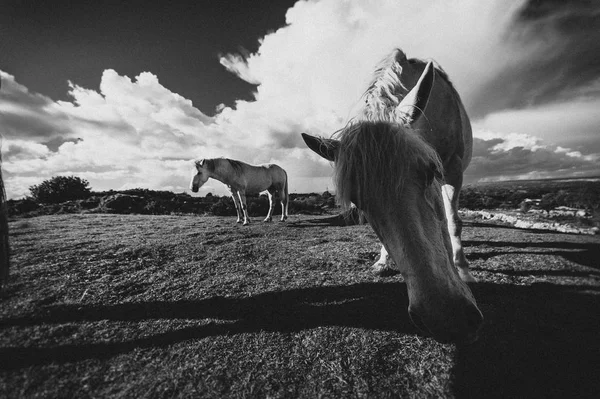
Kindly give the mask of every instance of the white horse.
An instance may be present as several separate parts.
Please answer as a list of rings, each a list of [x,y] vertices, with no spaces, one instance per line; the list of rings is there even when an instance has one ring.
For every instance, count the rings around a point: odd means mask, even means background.
[[[408,60],[402,50],[395,50],[390,56],[383,60],[377,69],[372,83],[365,94],[365,104],[361,112],[338,133],[339,139],[325,139],[303,134],[304,140],[311,149],[327,159],[335,162],[335,176],[338,198],[343,205],[355,204],[364,214],[383,244],[381,260],[375,265],[385,264],[389,252],[405,279],[410,299],[409,312],[414,323],[440,341],[473,342],[484,319],[465,281],[472,281],[460,239],[460,219],[457,212],[458,194],[462,184],[462,175],[471,158],[472,137],[470,123],[458,94],[443,71],[432,64],[413,59]]]
[[[250,165],[240,161],[224,158],[195,160],[196,171],[191,182],[191,191],[198,192],[199,188],[210,178],[216,179],[227,185],[232,195],[238,217],[237,224],[243,221],[243,225],[247,225],[250,220],[248,216],[246,200],[246,194],[260,193],[266,191],[270,206],[265,222],[271,222],[275,203],[273,197],[278,196],[281,202],[282,210],[281,222],[288,218],[288,179],[286,171],[276,164]]]

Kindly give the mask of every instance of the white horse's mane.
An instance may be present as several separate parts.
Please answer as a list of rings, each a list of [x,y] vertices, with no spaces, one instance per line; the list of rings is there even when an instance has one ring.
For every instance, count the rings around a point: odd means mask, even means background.
[[[420,63],[426,65],[425,61],[420,59],[414,58],[407,59],[405,53],[399,49],[395,49],[378,63],[373,74],[373,78],[362,96],[365,103],[360,113],[359,117],[364,119],[373,121],[382,120],[389,120],[399,122],[396,108],[410,89],[405,86],[402,81],[402,75],[403,69],[401,63],[404,62],[410,64]],[[436,74],[444,80],[455,92],[455,90],[447,74],[438,63],[433,60]],[[455,93],[457,98],[459,98],[458,93]]]
[[[208,169],[209,171],[214,172],[217,163],[228,162],[234,171],[239,174],[242,173],[243,167],[241,162],[236,160],[222,157],[218,158],[196,160],[195,163],[196,167],[200,166]]]
[[[396,49],[378,63],[373,74],[373,78],[368,87],[363,94],[366,103],[372,105],[371,101],[379,102],[382,109],[394,108],[400,103],[401,99],[394,93],[399,88],[408,93],[408,89],[402,84],[401,80],[402,68],[398,58],[406,58],[402,50]]]

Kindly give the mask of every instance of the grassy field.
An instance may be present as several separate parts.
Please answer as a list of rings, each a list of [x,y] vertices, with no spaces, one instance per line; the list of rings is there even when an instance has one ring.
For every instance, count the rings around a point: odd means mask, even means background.
[[[233,217],[159,216],[90,214],[43,216],[10,222],[13,262],[9,284],[0,299],[0,398],[43,397],[104,397],[119,398],[160,397],[271,397],[278,398],[427,397],[598,397],[600,389],[600,237],[521,230],[466,221],[463,237],[468,258],[480,283],[471,286],[486,320],[479,341],[469,346],[443,345],[419,334],[408,320],[406,288],[400,276],[376,277],[369,271],[380,250],[376,237],[369,225],[346,226],[333,216],[294,216],[286,223],[235,225]]]

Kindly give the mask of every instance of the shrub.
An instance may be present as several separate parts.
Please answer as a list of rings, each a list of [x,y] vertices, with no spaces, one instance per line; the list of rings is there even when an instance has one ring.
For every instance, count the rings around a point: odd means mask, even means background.
[[[237,215],[233,201],[229,198],[225,197],[221,197],[218,202],[211,205],[210,209],[210,213],[216,216],[233,216]]]
[[[142,197],[134,195],[121,194],[119,193],[103,198],[101,206],[106,211],[116,213],[144,213],[144,207],[146,203],[145,199]]]
[[[42,182],[41,184],[32,186],[29,189],[31,193],[31,197],[37,202],[42,203],[59,203],[74,200],[87,198],[90,194],[90,190],[88,181],[75,176],[57,176]]]

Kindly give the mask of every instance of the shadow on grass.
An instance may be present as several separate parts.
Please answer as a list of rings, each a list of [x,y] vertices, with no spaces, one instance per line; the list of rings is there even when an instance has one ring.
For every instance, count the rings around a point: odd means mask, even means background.
[[[321,217],[293,222],[288,223],[290,227],[300,228],[321,227],[342,227],[353,226],[367,223],[363,216],[361,216],[357,211],[352,212],[343,212],[333,216],[325,217]]]
[[[403,334],[417,334],[407,315],[408,300],[405,283],[366,283],[346,286],[319,287],[266,293],[244,298],[214,297],[202,300],[192,301],[126,303],[113,305],[62,305],[50,306],[40,309],[41,314],[30,317],[3,319],[2,326],[32,326],[48,324],[81,323],[99,321],[121,321],[166,320],[185,319],[190,320],[219,319],[220,321],[197,326],[183,328],[129,341],[86,344],[73,344],[50,347],[28,347],[0,348],[0,369],[14,369],[43,364],[72,362],[93,358],[107,358],[132,351],[138,348],[163,347],[184,341],[220,335],[227,335],[265,331],[292,332],[323,326],[346,326],[380,330],[396,331]]]
[[[472,345],[458,348],[453,375],[453,389],[458,398],[524,397],[529,398],[546,397],[595,397],[600,391],[600,361],[600,342],[597,335],[600,330],[600,288],[584,286],[564,286],[545,283],[537,283],[530,286],[520,286],[485,283],[479,283],[471,287],[486,320],[480,339]]]
[[[486,260],[492,257],[502,255],[528,254],[535,255],[551,255],[563,257],[565,259],[583,266],[598,269],[600,269],[600,244],[594,243],[583,243],[547,240],[543,242],[507,242],[481,241],[466,240],[462,243],[466,247],[473,247],[484,246],[490,248],[514,248],[521,249],[536,248],[542,250],[530,251],[518,251],[520,250],[484,252],[472,253],[466,256],[470,260],[474,260],[479,259]]]

